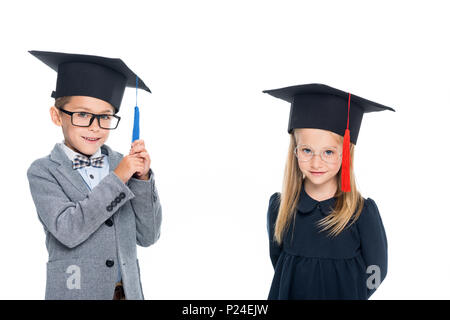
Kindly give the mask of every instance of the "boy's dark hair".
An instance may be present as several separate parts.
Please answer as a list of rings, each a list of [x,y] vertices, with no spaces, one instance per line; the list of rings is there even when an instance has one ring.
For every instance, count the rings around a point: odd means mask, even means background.
[[[54,104],[57,109],[58,109],[60,114],[62,114],[61,113],[60,109],[64,107],[66,104],[70,102],[71,96],[64,96],[62,97],[56,98]],[[113,114],[116,114],[116,108],[111,105],[111,106],[113,110]]]
[[[55,103],[54,104],[57,109],[61,109],[62,108],[69,102],[71,97],[69,96],[64,96],[55,99]]]

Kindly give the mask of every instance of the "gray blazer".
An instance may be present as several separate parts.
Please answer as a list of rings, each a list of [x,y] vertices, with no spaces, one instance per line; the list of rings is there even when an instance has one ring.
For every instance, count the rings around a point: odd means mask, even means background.
[[[136,244],[146,248],[155,243],[160,236],[161,208],[153,174],[148,181],[131,178],[125,185],[113,171],[124,156],[120,153],[113,150],[107,145],[102,146],[102,153],[108,154],[110,172],[97,186],[90,190],[80,174],[72,168],[72,162],[68,159],[61,146],[56,144],[50,155],[36,160],[30,166],[27,172],[32,197],[35,204],[39,220],[43,225],[46,236],[46,245],[49,256],[47,266],[46,299],[112,299],[117,278],[119,263],[126,299],[144,299],[140,278],[140,271],[136,251]]]

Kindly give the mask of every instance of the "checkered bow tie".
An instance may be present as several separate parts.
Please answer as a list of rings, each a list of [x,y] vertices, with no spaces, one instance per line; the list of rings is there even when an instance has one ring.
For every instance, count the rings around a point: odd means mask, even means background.
[[[88,166],[91,166],[99,168],[103,167],[103,161],[104,155],[103,155],[99,157],[89,158],[85,156],[77,154],[76,156],[75,154],[75,158],[73,161],[73,168],[74,170]]]

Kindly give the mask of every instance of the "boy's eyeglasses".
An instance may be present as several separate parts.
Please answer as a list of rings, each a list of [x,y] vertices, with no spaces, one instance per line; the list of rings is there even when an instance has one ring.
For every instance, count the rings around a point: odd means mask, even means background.
[[[320,154],[322,160],[327,163],[332,164],[336,164],[340,159],[343,154],[338,152],[337,148],[333,147],[328,147],[323,149],[318,153],[314,152],[310,146],[306,145],[299,145],[295,147],[294,152],[299,161],[303,162],[307,162],[311,160],[315,154]]]
[[[91,125],[95,118],[97,118],[98,122],[100,128],[110,130],[116,129],[120,120],[119,116],[107,114],[95,114],[87,112],[71,112],[60,108],[61,111],[71,116],[71,121],[72,125],[82,127],[88,127]]]

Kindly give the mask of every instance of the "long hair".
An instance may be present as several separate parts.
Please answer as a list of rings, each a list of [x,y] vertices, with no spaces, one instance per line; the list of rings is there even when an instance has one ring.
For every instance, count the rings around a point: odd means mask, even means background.
[[[296,141],[295,132],[290,133],[290,143],[285,168],[282,190],[278,215],[276,221],[274,236],[275,240],[278,244],[282,243],[283,236],[293,219],[295,218],[296,206],[299,200],[300,194],[304,179],[294,152],[296,145]],[[318,226],[322,227],[321,231],[329,231],[329,236],[337,236],[347,225],[349,226],[356,221],[359,217],[363,208],[364,200],[358,191],[356,187],[355,177],[353,168],[354,152],[354,144],[350,143],[350,174],[351,192],[341,192],[341,168],[335,177],[338,183],[338,187],[334,196],[337,197],[335,205],[331,213],[318,222]],[[343,140],[343,136],[338,136],[339,141],[342,145]],[[353,213],[356,212],[352,220]]]

